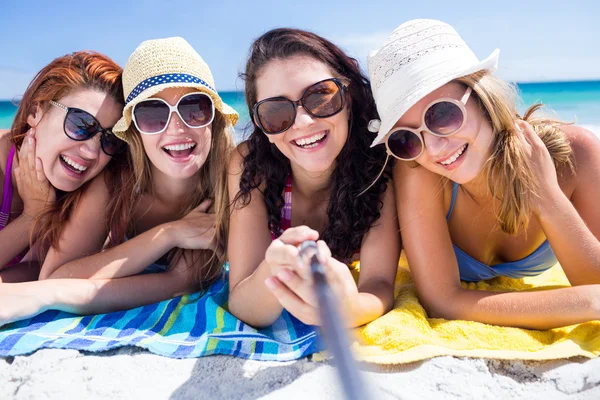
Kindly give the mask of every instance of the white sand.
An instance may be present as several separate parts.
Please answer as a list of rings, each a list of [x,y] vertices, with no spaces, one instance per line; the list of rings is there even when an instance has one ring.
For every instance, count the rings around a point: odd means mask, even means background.
[[[126,348],[105,353],[85,354],[72,350],[41,350],[31,355],[0,359],[0,399],[156,399],[297,399],[307,400],[341,398],[334,369],[329,363],[306,360],[283,363],[250,361],[227,356],[218,356],[181,360],[165,358],[135,348]],[[600,399],[600,359],[577,359],[543,362],[502,361],[440,357],[432,360],[397,366],[362,365],[363,375],[375,399],[528,399]]]

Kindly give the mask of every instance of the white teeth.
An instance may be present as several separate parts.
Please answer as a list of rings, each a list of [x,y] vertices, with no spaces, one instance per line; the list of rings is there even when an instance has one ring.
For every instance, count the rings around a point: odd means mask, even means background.
[[[194,143],[185,143],[187,144],[182,144],[168,145],[163,147],[163,149],[167,150],[178,151],[189,149],[194,147],[197,145]]]
[[[307,148],[312,148],[319,144],[315,143],[316,142],[320,140],[325,137],[325,133],[319,133],[307,138],[304,138],[296,139],[295,142],[298,146],[301,146]]]
[[[459,149],[458,150],[456,153],[446,160],[442,162],[439,163],[443,165],[448,165],[453,163],[463,153],[467,146],[467,144],[465,144]]]
[[[64,155],[61,155],[61,157],[63,161],[81,172],[85,171],[88,168],[85,166],[83,166],[77,163],[71,159]]]

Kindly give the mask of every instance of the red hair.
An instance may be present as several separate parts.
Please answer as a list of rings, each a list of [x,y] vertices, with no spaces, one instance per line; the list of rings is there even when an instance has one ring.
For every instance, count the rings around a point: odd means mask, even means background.
[[[19,150],[27,131],[31,128],[27,121],[29,115],[35,115],[37,110],[46,111],[49,106],[49,101],[59,99],[74,91],[84,89],[93,89],[110,95],[117,104],[124,105],[122,86],[122,68],[112,60],[104,55],[93,51],[80,51],[57,58],[41,70],[30,83],[24,94],[11,128],[11,140]],[[111,200],[107,209],[107,229],[111,234],[111,244],[116,244],[123,240],[126,232],[127,215],[131,208],[130,196],[124,195],[132,184],[131,164],[129,151],[113,157],[106,168],[105,178]],[[89,183],[89,181],[80,188],[72,192],[57,192],[57,201],[48,207],[38,218],[31,233],[31,241],[41,242],[41,249],[46,249],[48,245],[58,249],[62,232],[73,210],[81,198]]]

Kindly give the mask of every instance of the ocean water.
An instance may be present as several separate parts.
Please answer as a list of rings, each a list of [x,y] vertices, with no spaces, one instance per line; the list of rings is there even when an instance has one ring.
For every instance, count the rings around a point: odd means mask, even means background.
[[[573,122],[592,130],[600,136],[600,81],[576,81],[572,82],[523,83],[518,85],[522,99],[521,112],[533,104],[542,102],[546,107],[548,112],[552,113],[561,120]],[[233,107],[240,115],[240,119],[236,127],[236,137],[238,141],[249,131],[250,120],[243,92],[221,92],[220,94],[224,102]],[[0,129],[9,129],[17,109],[10,101],[0,101]]]
[[[574,122],[591,130],[600,136],[600,81],[578,81],[574,82],[558,82],[536,83],[518,84],[523,102],[523,109],[535,103],[543,103],[549,111],[553,112],[558,118],[564,121]]]

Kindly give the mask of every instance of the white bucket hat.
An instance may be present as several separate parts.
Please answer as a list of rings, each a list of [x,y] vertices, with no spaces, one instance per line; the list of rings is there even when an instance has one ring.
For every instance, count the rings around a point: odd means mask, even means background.
[[[380,144],[401,116],[422,98],[452,80],[483,70],[495,71],[498,62],[499,50],[494,50],[491,55],[481,62],[453,28],[440,20],[418,19],[404,23],[394,30],[380,49],[371,53],[368,58],[368,68],[374,97],[381,120],[372,120],[369,124],[369,131],[379,133],[370,147]]]

